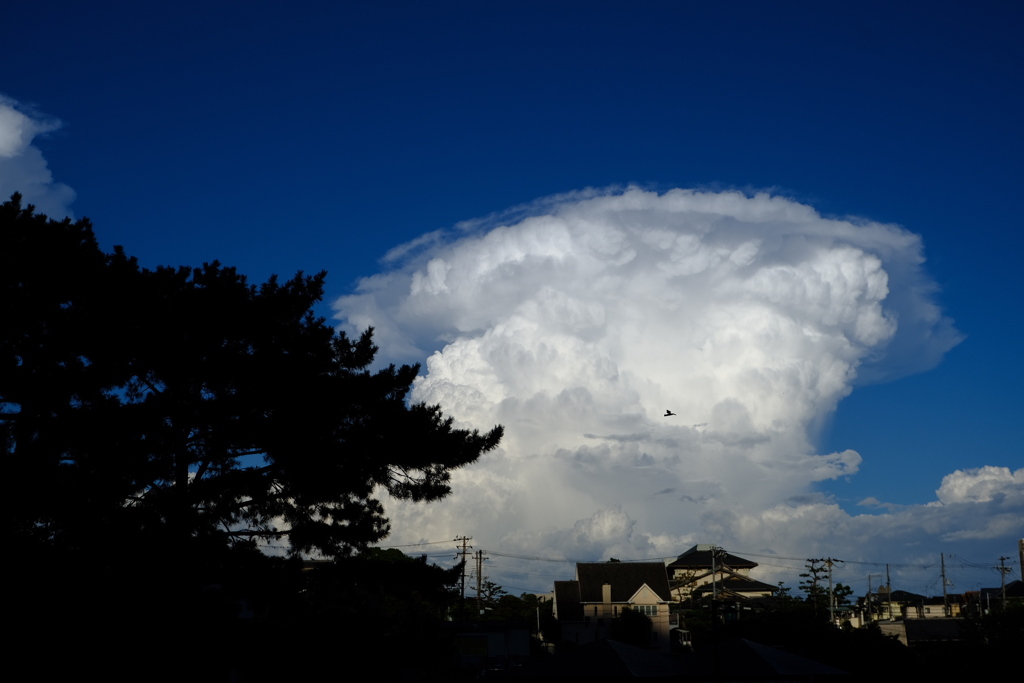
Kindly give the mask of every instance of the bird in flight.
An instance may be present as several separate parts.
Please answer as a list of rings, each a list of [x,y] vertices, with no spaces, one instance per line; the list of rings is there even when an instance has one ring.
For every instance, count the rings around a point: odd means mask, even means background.
[[[667,409],[664,415],[664,417],[675,416],[676,414]]]

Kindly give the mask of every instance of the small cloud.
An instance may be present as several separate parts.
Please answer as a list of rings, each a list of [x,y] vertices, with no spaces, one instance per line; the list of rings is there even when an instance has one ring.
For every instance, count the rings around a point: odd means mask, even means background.
[[[890,511],[895,511],[901,509],[903,506],[896,504],[880,502],[876,497],[867,497],[857,503],[858,506],[871,508],[884,509]]]
[[[621,443],[628,442],[642,442],[650,439],[650,434],[614,434],[602,435],[590,433],[585,433],[583,436],[588,439],[617,441]]]

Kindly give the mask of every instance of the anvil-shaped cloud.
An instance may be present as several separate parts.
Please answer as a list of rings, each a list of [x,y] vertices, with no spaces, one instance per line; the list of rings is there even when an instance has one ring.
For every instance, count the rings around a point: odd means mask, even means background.
[[[748,548],[808,543],[798,519],[822,513],[854,520],[813,492],[814,482],[855,474],[862,458],[855,450],[820,455],[813,447],[822,424],[857,384],[893,378],[933,367],[961,337],[933,301],[934,285],[924,271],[920,237],[893,225],[820,216],[813,208],[776,195],[677,190],[661,193],[630,189],[561,196],[446,232],[432,233],[391,252],[386,272],[362,280],[356,293],[335,303],[339,315],[353,332],[373,325],[384,362],[428,360],[412,398],[439,405],[462,424],[485,429],[499,422],[508,428],[500,451],[456,475],[451,499],[423,507],[390,503],[396,542],[468,533],[501,547],[580,557],[672,555],[690,540],[727,540]]]

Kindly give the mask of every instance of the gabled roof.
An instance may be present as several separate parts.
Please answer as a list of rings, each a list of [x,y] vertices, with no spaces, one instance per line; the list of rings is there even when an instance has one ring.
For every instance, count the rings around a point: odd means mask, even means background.
[[[693,571],[712,568],[712,546],[702,544],[694,546],[683,553],[674,561],[667,566],[671,570],[677,569]],[[725,552],[715,560],[715,567],[727,566],[733,569],[752,568],[757,567],[757,563]]]
[[[949,594],[944,597],[940,595],[928,597],[923,601],[925,605],[943,605],[947,603],[951,605],[954,604],[960,604],[964,603],[964,596],[961,594]]]
[[[663,601],[671,601],[671,596],[665,564],[658,562],[601,562],[599,563],[578,563],[575,568],[579,585],[579,599],[585,603],[599,603],[603,601],[602,588],[605,583],[611,584],[611,602],[627,603],[645,584]]]
[[[575,581],[554,581],[554,602],[557,607],[559,620],[564,621],[583,621],[583,608],[580,601],[579,582]]]
[[[766,593],[774,594],[778,587],[762,582],[744,577],[734,576],[726,577],[726,578],[717,582],[717,590],[720,592],[726,591],[738,594],[747,593]],[[711,582],[700,586],[693,590],[694,594],[712,593],[713,589]]]
[[[912,593],[907,591],[900,590],[892,591],[891,596],[886,596],[893,602],[898,602],[921,603],[926,599],[925,596]]]

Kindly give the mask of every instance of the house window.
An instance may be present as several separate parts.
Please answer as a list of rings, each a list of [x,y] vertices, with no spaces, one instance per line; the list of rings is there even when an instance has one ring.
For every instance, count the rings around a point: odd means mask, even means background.
[[[657,616],[658,612],[658,605],[634,605],[633,608],[636,611],[649,617]]]

